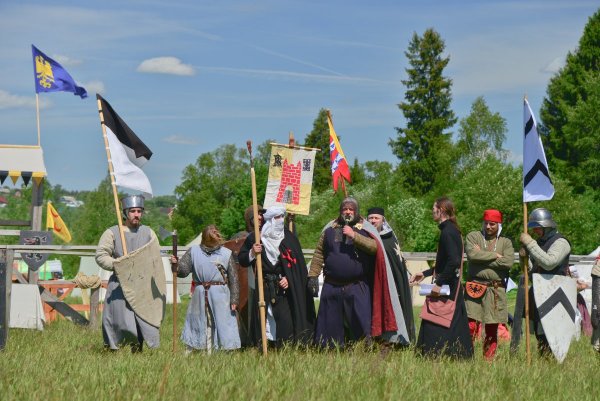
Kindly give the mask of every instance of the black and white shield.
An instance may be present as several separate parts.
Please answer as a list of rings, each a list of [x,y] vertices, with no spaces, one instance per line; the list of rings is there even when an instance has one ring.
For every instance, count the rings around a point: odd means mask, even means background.
[[[48,231],[21,231],[19,244],[24,245],[52,245],[52,232]],[[31,270],[36,271],[45,263],[49,256],[49,253],[22,252],[21,257]]]
[[[562,363],[566,356],[569,349],[570,344],[576,333],[576,280],[570,277],[556,275],[540,274],[533,274],[533,285],[535,302],[544,332],[555,358]]]

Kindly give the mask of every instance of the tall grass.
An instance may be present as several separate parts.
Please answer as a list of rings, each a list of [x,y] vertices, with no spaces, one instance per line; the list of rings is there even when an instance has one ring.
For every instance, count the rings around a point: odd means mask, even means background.
[[[497,359],[492,364],[483,360],[480,342],[476,346],[476,357],[471,361],[432,360],[416,357],[412,349],[384,351],[376,345],[371,347],[359,344],[348,350],[320,352],[315,350],[290,347],[270,352],[265,358],[255,349],[211,354],[195,353],[185,357],[181,343],[176,354],[171,353],[172,316],[169,311],[161,329],[161,348],[154,350],[146,349],[141,353],[133,354],[126,348],[113,353],[103,349],[101,331],[76,326],[65,320],[51,323],[42,331],[11,329],[6,349],[0,353],[0,399],[4,401],[23,400],[321,400],[564,400],[597,400],[600,396],[600,390],[597,382],[600,373],[599,360],[586,338],[572,344],[565,362],[561,366],[553,360],[539,358],[535,350],[535,338],[532,342],[532,364],[528,366],[523,345],[517,356],[509,357],[508,343],[500,343]],[[178,306],[178,328],[182,328],[186,304]]]

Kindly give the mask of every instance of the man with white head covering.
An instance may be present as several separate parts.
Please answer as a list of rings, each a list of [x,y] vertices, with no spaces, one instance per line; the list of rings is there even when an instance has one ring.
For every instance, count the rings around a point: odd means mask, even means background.
[[[314,301],[308,291],[307,280],[307,269],[299,240],[284,226],[285,208],[280,205],[275,205],[268,208],[263,216],[264,222],[261,231],[261,244],[255,244],[254,232],[249,234],[238,256],[241,265],[255,268],[256,260],[256,254],[261,253],[262,257],[262,263],[264,298],[267,305],[267,338],[278,346],[285,342],[309,343],[312,339],[315,317]],[[256,344],[260,344],[260,321],[258,317],[258,305],[256,301],[251,307],[254,311],[250,330]]]
[[[470,232],[466,238],[465,249],[468,260],[468,280],[465,287],[466,291],[465,301],[469,320],[469,327],[472,340],[474,342],[483,324],[485,333],[483,348],[483,355],[486,360],[492,360],[496,353],[498,338],[498,330],[499,324],[507,324],[508,318],[506,287],[509,271],[514,261],[514,249],[512,243],[508,238],[501,236],[502,226],[502,213],[494,209],[484,210],[482,230]]]
[[[388,223],[385,217],[383,208],[379,207],[373,207],[368,210],[367,219],[378,231],[382,241],[392,272],[400,304],[404,315],[404,319],[410,342],[414,342],[416,338],[412,304],[412,298],[411,289],[409,283],[409,275],[406,264],[401,252],[399,242],[391,227]]]
[[[159,328],[160,322],[151,322],[140,315],[141,310],[134,310],[126,298],[120,281],[117,274],[112,274],[109,280],[104,305],[102,327],[105,346],[113,350],[118,349],[120,345],[129,344],[134,352],[141,351],[144,340],[150,348],[157,348],[159,344]],[[158,240],[153,230],[141,224],[141,219],[144,212],[144,197],[140,195],[130,195],[121,200],[122,210],[125,221],[123,228],[128,253],[138,250],[155,241],[156,246],[154,258],[160,261],[162,277],[150,278],[151,282],[164,284],[164,273],[158,245]],[[118,224],[104,231],[98,245],[95,258],[98,265],[105,270],[114,271],[116,265],[124,254]],[[143,293],[138,293],[138,303],[149,305],[148,299],[143,299]],[[164,313],[164,299],[162,300],[163,311],[158,314]],[[146,288],[146,292],[154,290]]]

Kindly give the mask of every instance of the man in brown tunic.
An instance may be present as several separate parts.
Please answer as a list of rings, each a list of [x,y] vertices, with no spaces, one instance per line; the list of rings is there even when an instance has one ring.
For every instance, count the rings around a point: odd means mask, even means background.
[[[485,335],[483,347],[484,358],[490,360],[494,358],[497,347],[498,328],[499,324],[506,324],[508,319],[506,287],[509,272],[514,260],[514,249],[511,241],[507,238],[500,236],[502,228],[502,213],[497,210],[491,209],[484,212],[482,230],[469,233],[466,238],[465,250],[468,258],[468,280],[466,286],[467,295],[465,299],[471,335],[473,342],[480,331],[481,325],[485,326]]]

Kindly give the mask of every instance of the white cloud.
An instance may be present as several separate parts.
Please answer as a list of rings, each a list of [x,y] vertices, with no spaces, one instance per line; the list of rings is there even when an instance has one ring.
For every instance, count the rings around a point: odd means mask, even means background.
[[[514,152],[511,150],[509,150],[507,156],[506,161],[516,167],[517,166],[521,165],[523,162],[523,154],[521,153]]]
[[[142,61],[142,63],[138,66],[137,71],[147,73],[157,73],[187,76],[191,76],[195,75],[195,70],[190,64],[183,64],[181,60],[175,57],[157,57]]]
[[[553,60],[545,67],[542,70],[542,72],[547,73],[554,74],[558,72],[565,64],[565,57],[558,57]]]
[[[12,94],[4,90],[0,90],[0,109],[19,108],[34,108],[36,103],[36,102],[34,97],[22,96]],[[40,100],[40,108],[46,108],[50,106],[51,102],[41,97]]]
[[[74,66],[82,64],[83,61],[79,59],[72,58],[67,56],[57,55],[52,55],[51,57],[61,65],[61,66],[66,67]]]
[[[91,82],[81,84],[87,91],[89,96],[90,96],[94,93],[104,94],[105,92],[105,86],[103,82],[99,81],[89,81]]]
[[[192,138],[187,137],[180,135],[174,134],[163,138],[163,141],[166,142],[174,144],[183,145],[194,145],[198,143],[198,141]]]

